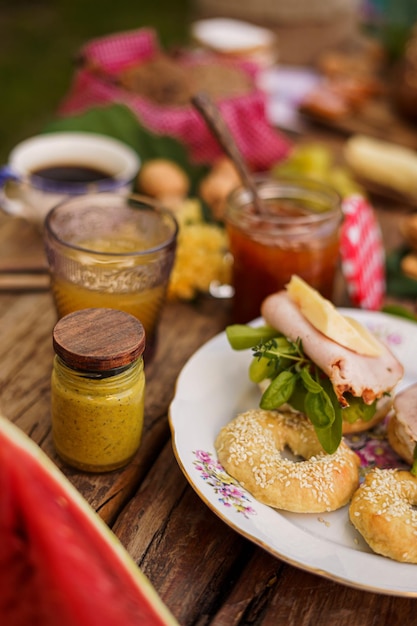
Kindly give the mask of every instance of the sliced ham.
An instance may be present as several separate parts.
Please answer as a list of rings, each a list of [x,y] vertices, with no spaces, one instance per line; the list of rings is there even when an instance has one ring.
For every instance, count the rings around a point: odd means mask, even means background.
[[[331,381],[341,405],[346,406],[347,402],[343,395],[348,392],[357,397],[362,397],[365,403],[370,404],[376,399],[380,398],[384,393],[392,391],[403,375],[403,367],[386,345],[382,344],[382,354],[378,357],[363,356],[340,345],[328,338],[314,327],[302,314],[297,306],[291,299],[286,292],[282,291],[267,297],[263,303],[261,309],[262,316],[267,323],[278,330],[290,340],[295,341],[301,339],[304,352],[321,369],[325,372]]]
[[[394,402],[394,408],[398,420],[404,424],[408,431],[410,437],[417,441],[417,383],[412,385],[411,385],[396,395]]]
[[[395,412],[390,420],[388,428],[388,438],[391,445],[398,454],[410,464],[413,464],[414,449],[417,442],[417,384],[412,384],[395,396],[393,407]]]

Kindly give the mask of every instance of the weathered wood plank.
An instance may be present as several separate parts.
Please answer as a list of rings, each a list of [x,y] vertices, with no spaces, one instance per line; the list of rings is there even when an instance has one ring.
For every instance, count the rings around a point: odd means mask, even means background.
[[[123,470],[101,475],[78,472],[62,464],[55,454],[50,431],[50,377],[53,356],[51,335],[56,316],[50,294],[46,293],[0,293],[0,342],[2,357],[0,372],[0,410],[34,439],[57,464],[115,532],[144,571],[183,626],[240,626],[254,624],[261,626],[334,624],[338,626],[379,624],[389,626],[394,623],[415,624],[415,599],[379,595],[351,588],[288,565],[240,536],[219,519],[192,490],[180,470],[173,454],[167,414],[175,389],[175,381],[184,363],[203,343],[223,329],[228,322],[229,303],[202,297],[197,303],[169,303],[163,312],[158,346],[153,361],[146,366],[147,386],[143,440],[135,459]],[[400,243],[399,223],[401,212],[383,208],[379,213],[387,249]]]

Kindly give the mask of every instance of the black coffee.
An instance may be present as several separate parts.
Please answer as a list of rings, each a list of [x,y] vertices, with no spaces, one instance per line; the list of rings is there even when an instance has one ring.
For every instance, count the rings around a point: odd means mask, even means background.
[[[48,181],[68,183],[94,183],[105,179],[112,178],[112,175],[102,170],[88,166],[64,165],[57,165],[39,168],[31,173]]]

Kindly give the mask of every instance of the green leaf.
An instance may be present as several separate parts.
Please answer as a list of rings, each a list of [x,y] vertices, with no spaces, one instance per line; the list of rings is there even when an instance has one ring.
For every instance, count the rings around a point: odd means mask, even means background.
[[[306,390],[299,376],[297,378],[294,390],[288,402],[292,408],[305,414],[305,406]]]
[[[298,347],[283,336],[277,333],[277,336],[270,339],[263,344],[255,347],[255,350],[267,357],[272,358],[278,358],[282,360],[284,364],[284,367],[288,367],[294,364],[295,361],[303,360],[303,356],[301,356]]]
[[[226,335],[231,347],[235,350],[242,350],[252,348],[258,345],[262,341],[267,341],[278,335],[278,331],[267,325],[256,327],[240,324],[235,324],[226,327]]]
[[[383,306],[381,310],[386,313],[396,316],[411,320],[415,322],[417,321],[417,316],[413,312],[406,308],[400,305],[389,304]]]
[[[328,409],[330,416],[333,412],[334,417],[329,425],[325,427],[320,426],[320,422],[325,423],[325,420],[317,420],[316,424],[311,418],[317,436],[324,450],[329,454],[333,454],[337,449],[340,444],[342,437],[342,410],[335,393],[333,387],[328,378],[319,379],[321,380],[323,387],[323,393],[327,399],[325,401],[326,405],[328,403]]]
[[[307,367],[301,367],[300,372],[301,378],[306,389],[308,391],[315,394],[320,393],[323,389],[322,385],[313,379]]]
[[[265,379],[269,379],[274,377],[276,373],[276,369],[274,360],[269,359],[265,357],[261,357],[255,356],[252,360],[249,367],[249,377],[251,381],[255,383],[259,383]]]
[[[388,295],[400,298],[411,298],[415,299],[417,295],[417,281],[405,275],[402,270],[401,263],[404,256],[411,251],[405,247],[394,250],[386,256],[386,273],[387,293]]]
[[[342,409],[341,408],[343,420],[349,423],[353,423],[359,419],[366,421],[370,421],[374,416],[376,412],[376,401],[369,405],[365,404],[362,398],[355,397],[350,394],[347,394],[346,398],[349,404],[350,405]]]
[[[340,444],[342,437],[342,419],[340,414],[336,414],[335,419],[330,427],[326,428],[314,428],[320,443],[327,454],[333,454],[337,449]]]
[[[287,402],[293,393],[298,375],[294,374],[289,371],[283,371],[276,377],[272,381],[263,394],[260,401],[260,406],[262,409],[271,410],[278,408]]]
[[[417,443],[414,448],[413,455],[413,463],[410,471],[412,475],[417,477]]]
[[[307,416],[313,424],[315,428],[327,429],[333,424],[335,417],[335,411],[332,403],[327,393],[323,389],[318,393],[313,393],[309,391],[307,392],[305,400],[305,411]]]

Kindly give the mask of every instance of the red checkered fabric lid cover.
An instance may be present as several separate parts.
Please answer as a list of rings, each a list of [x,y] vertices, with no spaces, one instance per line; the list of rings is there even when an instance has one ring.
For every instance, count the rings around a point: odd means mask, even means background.
[[[380,227],[372,207],[366,199],[358,194],[345,199],[342,205],[344,217],[341,240],[342,271],[346,280],[348,292],[353,304],[364,309],[379,310],[383,303],[386,288],[385,273],[385,255]]]
[[[192,106],[175,107],[158,105],[136,94],[121,88],[112,78],[123,69],[141,60],[145,61],[161,51],[154,30],[145,28],[134,31],[120,33],[93,40],[86,44],[80,52],[83,64],[76,72],[69,92],[62,103],[59,112],[63,115],[77,114],[91,107],[113,103],[124,103],[134,111],[143,125],[155,133],[169,135],[179,140],[188,147],[191,158],[196,162],[212,163],[223,152],[200,115]],[[265,170],[275,163],[286,157],[291,147],[291,142],[270,124],[266,116],[265,94],[254,86],[253,91],[241,97],[225,98],[218,102],[219,108],[240,150],[250,166],[257,171]],[[238,65],[255,79],[258,69],[251,63],[239,63]]]

